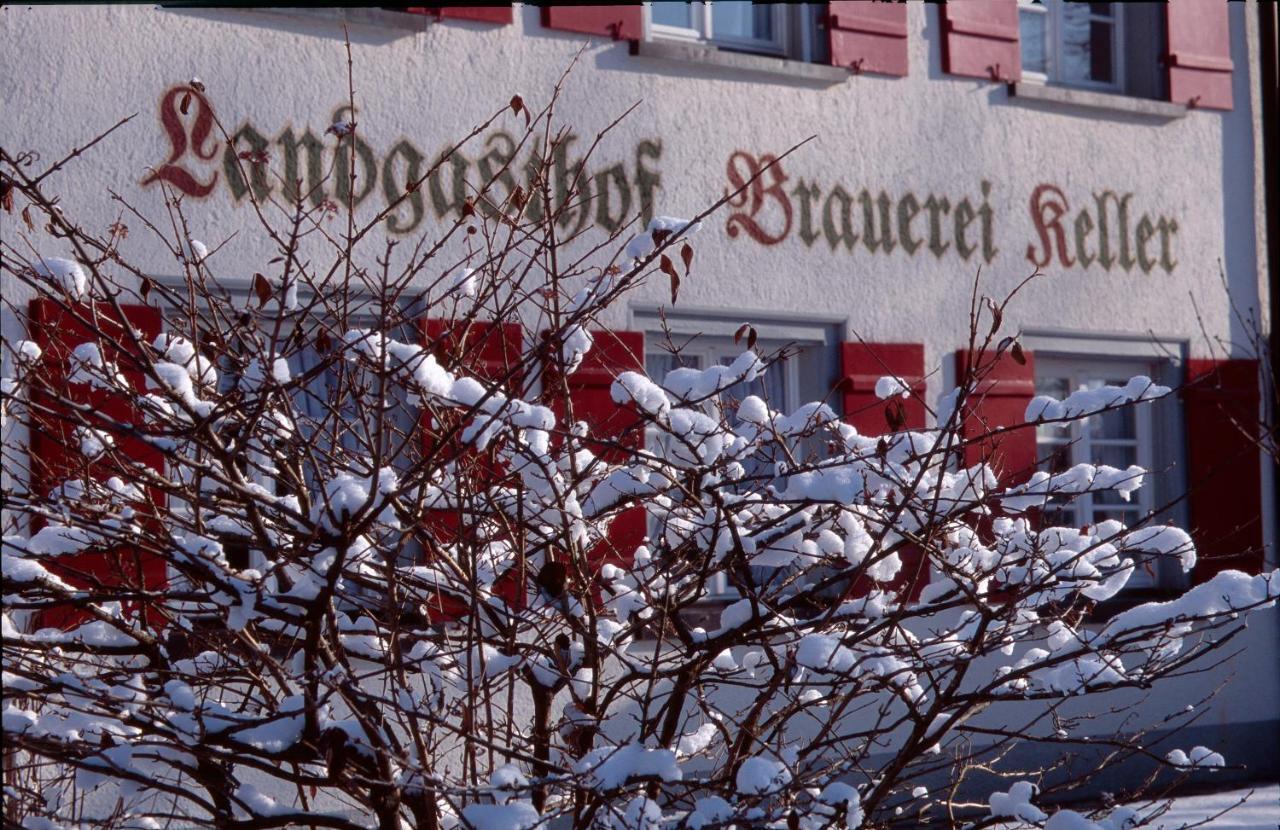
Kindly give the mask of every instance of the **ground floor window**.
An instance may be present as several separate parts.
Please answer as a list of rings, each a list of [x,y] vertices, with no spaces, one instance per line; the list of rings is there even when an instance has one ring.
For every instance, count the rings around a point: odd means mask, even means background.
[[[1113,466],[1122,470],[1134,464],[1151,472],[1143,487],[1132,493],[1127,501],[1114,491],[1088,493],[1052,504],[1041,514],[1044,523],[1079,528],[1112,519],[1131,527],[1150,521],[1162,522],[1170,511],[1165,506],[1177,487],[1170,479],[1177,474],[1180,451],[1176,395],[1156,402],[1114,409],[1065,424],[1041,424],[1036,429],[1036,446],[1039,469],[1055,474],[1082,463]],[[1168,360],[1058,355],[1036,353],[1036,394],[1062,399],[1076,391],[1124,385],[1133,377],[1144,376],[1168,385],[1173,368]],[[1172,587],[1181,576],[1163,564],[1143,563],[1130,578],[1126,591]]]

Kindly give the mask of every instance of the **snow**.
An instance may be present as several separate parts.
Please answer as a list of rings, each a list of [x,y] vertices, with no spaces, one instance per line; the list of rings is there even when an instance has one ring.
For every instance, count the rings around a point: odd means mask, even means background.
[[[181,254],[183,259],[192,264],[196,264],[201,262],[207,258],[208,254],[208,247],[201,241],[190,237],[183,240],[181,244]]]
[[[1135,375],[1124,387],[1104,386],[1094,389],[1080,389],[1061,401],[1048,396],[1035,396],[1028,405],[1025,414],[1025,420],[1030,423],[1080,418],[1134,402],[1155,400],[1169,394],[1171,389],[1154,383],[1149,377]]]
[[[608,790],[621,786],[633,778],[656,778],[667,782],[681,780],[682,774],[676,763],[676,757],[674,751],[663,749],[649,749],[639,744],[633,743],[615,747],[609,746],[594,749],[574,765],[574,772],[586,777],[592,788]]]
[[[14,344],[13,349],[16,361],[20,363],[34,363],[39,360],[43,352],[39,345],[32,341],[26,340],[19,340]]]
[[[657,249],[657,243],[654,236],[655,232],[665,232],[672,235],[683,232],[684,237],[691,236],[701,228],[701,223],[667,216],[659,216],[651,220],[645,232],[635,237],[629,241],[625,249],[626,256],[633,260],[639,260],[652,254]]]
[[[449,291],[461,297],[473,298],[476,294],[478,281],[475,277],[475,270],[467,267],[461,266],[449,275]]]
[[[462,809],[463,816],[473,830],[530,830],[541,823],[541,817],[529,802],[516,801],[505,804],[473,804]]]
[[[760,756],[754,756],[744,760],[738,770],[735,782],[738,793],[745,795],[762,795],[776,792],[787,786],[792,780],[791,773],[784,764],[776,760]]]
[[[896,396],[906,398],[910,398],[910,389],[899,378],[891,376],[886,376],[878,379],[875,385],[874,392],[877,398],[882,400]]]
[[[1031,798],[1037,793],[1037,788],[1029,782],[1019,780],[1011,786],[1008,792],[993,792],[989,798],[990,814],[997,818],[1008,817],[1033,822],[1039,822],[1046,819],[1047,815],[1031,803]]]
[[[1223,755],[1204,746],[1198,745],[1185,752],[1181,749],[1174,749],[1167,753],[1166,760],[1174,766],[1188,768],[1217,768],[1224,767],[1226,762]]]
[[[32,270],[39,276],[45,278],[71,297],[78,300],[84,298],[88,291],[89,277],[80,263],[68,259],[52,257],[42,257],[32,265]]]
[[[1152,830],[1180,830],[1202,826],[1219,830],[1275,830],[1280,822],[1280,784],[1271,784],[1174,799],[1168,812],[1146,825]],[[1225,810],[1230,810],[1224,815],[1218,816]]]

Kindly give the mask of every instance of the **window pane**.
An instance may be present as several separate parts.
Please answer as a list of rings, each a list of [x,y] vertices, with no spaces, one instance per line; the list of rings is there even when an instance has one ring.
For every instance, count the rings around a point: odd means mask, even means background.
[[[773,4],[734,2],[716,2],[712,4],[712,35],[716,38],[767,40],[773,40]]]
[[[663,382],[668,372],[678,368],[701,368],[701,362],[698,356],[684,354],[676,355],[666,352],[657,352],[655,353],[647,353],[645,359],[645,368],[651,379],[660,384]]]
[[[1112,44],[1113,22],[1108,20],[1097,20],[1092,17],[1088,6],[1082,4],[1064,3],[1061,8],[1062,31],[1059,40],[1061,44],[1061,73],[1063,81],[1095,81],[1109,83],[1113,78]]]
[[[694,28],[692,20],[692,9],[690,3],[684,2],[652,2],[651,7],[651,23],[682,28]]]
[[[1087,432],[1091,438],[1101,440],[1134,440],[1136,436],[1136,422],[1137,412],[1135,406],[1125,406],[1120,408],[1089,416],[1085,421]],[[1093,390],[1106,386],[1125,386],[1129,379],[1113,378],[1088,380],[1083,387]]]
[[[1091,22],[1091,76],[1093,80],[1103,82],[1111,82],[1113,78],[1112,57],[1112,40],[1113,24],[1106,22],[1095,21]]]
[[[1073,446],[1068,443],[1046,442],[1038,442],[1037,447],[1037,457],[1042,460],[1038,466],[1040,470],[1052,473],[1062,472],[1072,466],[1071,450]]]
[[[771,409],[786,412],[792,407],[786,396],[785,375],[780,365],[766,370],[763,376],[749,383],[738,383],[728,388],[723,394],[723,398],[727,401],[739,402],[749,395],[756,395],[766,401]],[[735,358],[721,357],[720,364],[727,366],[733,363]]]
[[[1064,377],[1041,376],[1035,379],[1035,394],[1040,395],[1045,395],[1058,400],[1068,397],[1070,384],[1069,379]],[[1071,437],[1071,423],[1044,424],[1036,426],[1037,440],[1051,439],[1066,440]]]
[[[1103,445],[1094,447],[1094,457],[1090,462],[1101,465],[1108,465],[1122,470],[1137,463],[1137,449],[1136,445],[1119,444],[1121,445]]]
[[[1046,45],[1048,16],[1038,4],[1030,8],[1021,8],[1019,15],[1021,59],[1023,69],[1030,72],[1047,73],[1048,67],[1048,57]]]

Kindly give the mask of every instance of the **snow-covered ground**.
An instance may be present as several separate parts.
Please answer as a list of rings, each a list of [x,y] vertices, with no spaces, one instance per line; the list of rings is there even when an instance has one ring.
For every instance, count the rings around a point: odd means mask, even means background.
[[[1280,783],[1224,792],[1178,798],[1174,800],[1169,811],[1150,826],[1159,830],[1180,830],[1185,827],[1203,827],[1215,830],[1277,830],[1280,826]],[[1212,818],[1238,804],[1223,816]]]

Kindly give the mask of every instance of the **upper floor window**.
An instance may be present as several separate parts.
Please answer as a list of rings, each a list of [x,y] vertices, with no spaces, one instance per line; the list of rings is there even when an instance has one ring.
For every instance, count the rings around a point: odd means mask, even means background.
[[[1024,79],[1028,79],[1118,92],[1125,91],[1124,66],[1124,10],[1119,3],[1066,2],[1062,0],[1019,0],[1019,15],[1021,58]]]
[[[649,38],[705,44],[728,50],[773,55],[811,61],[824,60],[826,39],[819,33],[818,24],[823,4],[795,4],[734,2],[652,2],[646,4]]]

